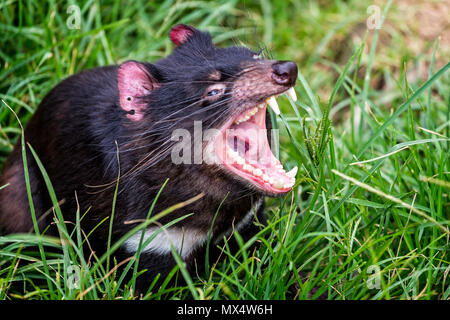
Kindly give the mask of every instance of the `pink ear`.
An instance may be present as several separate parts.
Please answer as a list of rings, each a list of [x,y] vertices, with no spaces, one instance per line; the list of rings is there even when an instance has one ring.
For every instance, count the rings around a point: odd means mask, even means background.
[[[141,97],[149,94],[152,90],[158,86],[156,81],[144,65],[134,61],[129,61],[124,63],[119,67],[117,76],[120,99],[120,105],[122,109],[128,112],[127,116],[130,120],[135,121],[141,120],[144,116],[145,108],[147,104]]]
[[[169,35],[171,40],[175,45],[179,46],[183,44],[187,41],[189,37],[193,35],[195,31],[195,29],[189,26],[182,24],[178,24],[172,28]]]

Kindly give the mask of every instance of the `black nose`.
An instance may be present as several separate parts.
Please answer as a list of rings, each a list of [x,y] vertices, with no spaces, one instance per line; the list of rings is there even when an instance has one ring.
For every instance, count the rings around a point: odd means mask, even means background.
[[[297,78],[298,73],[297,64],[291,61],[279,61],[272,65],[273,74],[272,72],[272,78],[278,85],[293,86]]]

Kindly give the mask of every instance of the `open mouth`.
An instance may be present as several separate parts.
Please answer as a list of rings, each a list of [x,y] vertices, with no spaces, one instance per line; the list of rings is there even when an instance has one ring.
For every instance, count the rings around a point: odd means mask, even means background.
[[[251,183],[258,188],[266,192],[275,194],[286,193],[291,189],[295,182],[295,178],[297,171],[297,166],[287,173],[272,151],[269,144],[266,126],[266,106],[268,105],[278,115],[280,111],[274,95],[262,103],[249,109],[227,122],[221,130],[221,138],[216,139],[214,147],[215,152],[223,166],[234,174]],[[294,89],[290,88],[286,92],[295,102],[296,98]]]

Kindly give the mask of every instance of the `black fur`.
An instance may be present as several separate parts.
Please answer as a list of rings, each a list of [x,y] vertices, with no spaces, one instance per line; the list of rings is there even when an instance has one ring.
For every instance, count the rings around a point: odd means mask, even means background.
[[[25,139],[36,151],[51,178],[58,200],[65,200],[61,206],[65,220],[74,221],[76,209],[79,205],[82,214],[89,209],[81,224],[85,234],[111,213],[116,180],[121,171],[112,235],[113,243],[137,224],[125,224],[129,220],[145,219],[155,196],[165,181],[169,179],[153,211],[155,213],[202,193],[203,198],[159,220],[162,225],[188,213],[195,214],[177,224],[188,229],[209,230],[214,216],[221,202],[225,199],[213,227],[213,235],[218,235],[230,229],[233,222],[237,223],[264,194],[216,166],[202,164],[186,165],[174,165],[170,158],[170,149],[161,153],[175,128],[184,128],[192,132],[193,121],[202,120],[203,128],[218,127],[233,115],[281,90],[268,80],[261,78],[261,90],[238,101],[233,100],[233,84],[243,77],[252,77],[256,82],[266,70],[270,70],[270,61],[259,68],[259,73],[243,72],[255,64],[255,53],[243,47],[218,48],[212,45],[210,35],[193,29],[194,33],[187,42],[174,49],[171,55],[152,64],[142,63],[158,84],[158,88],[142,98],[147,104],[143,120],[133,122],[127,118],[127,112],[120,107],[117,75],[119,66],[113,66],[91,69],[69,77],[50,91],[40,104],[25,131]],[[19,142],[5,165],[0,184],[10,183],[0,193],[0,225],[5,232],[29,232],[33,230],[26,192]],[[46,187],[32,155],[28,151],[28,159],[33,198],[42,231],[52,222],[53,213],[43,216],[52,206]],[[164,277],[175,264],[171,255],[159,256],[147,253],[141,256],[140,268],[149,270],[141,278],[140,288],[144,289],[158,272]],[[108,234],[109,220],[99,226],[88,240],[98,256],[105,251]],[[203,98],[208,87],[216,81],[228,84],[223,101],[209,102]],[[202,259],[206,250],[202,246],[187,259],[188,267],[193,272],[195,259]],[[251,220],[243,232],[248,240],[258,229]],[[115,252],[119,260],[131,256],[124,249]],[[210,80],[210,74],[218,71],[221,78]],[[262,208],[258,214],[260,221],[265,222]],[[49,229],[48,234],[58,235],[54,227]]]

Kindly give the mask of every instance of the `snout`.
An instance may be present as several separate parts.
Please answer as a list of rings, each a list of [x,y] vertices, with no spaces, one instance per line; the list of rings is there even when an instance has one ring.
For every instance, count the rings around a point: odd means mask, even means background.
[[[272,65],[272,78],[276,84],[290,87],[294,85],[297,79],[298,71],[296,63],[289,61],[278,61]]]

